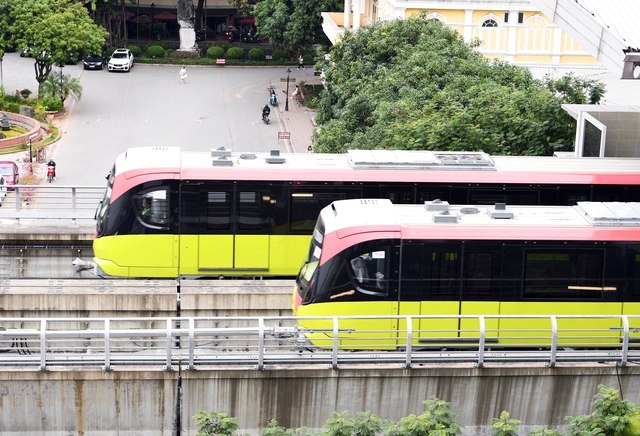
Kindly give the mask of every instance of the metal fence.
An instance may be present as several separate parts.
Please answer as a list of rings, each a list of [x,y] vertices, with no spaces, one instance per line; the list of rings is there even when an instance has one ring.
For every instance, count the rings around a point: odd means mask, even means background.
[[[7,318],[0,320],[0,367],[38,367],[42,371],[61,366],[98,366],[107,371],[117,366],[154,366],[158,369],[170,371],[179,365],[186,369],[225,365],[232,365],[252,369],[287,369],[302,365],[321,365],[337,369],[341,366],[359,364],[389,364],[407,368],[421,364],[453,362],[482,367],[489,363],[522,362],[537,362],[552,366],[564,362],[614,362],[622,367],[630,361],[640,361],[640,316],[456,316],[344,317],[320,317],[306,318],[284,317],[124,318],[97,319],[93,318]]]
[[[36,185],[14,185],[3,187],[0,191],[0,218],[14,219],[16,225],[20,225],[20,219],[43,219],[70,220],[73,225],[80,219],[93,219],[98,205],[104,195],[105,187],[79,186],[69,186],[45,183]]]

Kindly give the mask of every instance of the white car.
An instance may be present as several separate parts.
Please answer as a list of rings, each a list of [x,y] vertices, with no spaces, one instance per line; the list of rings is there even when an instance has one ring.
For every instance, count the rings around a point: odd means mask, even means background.
[[[124,71],[128,72],[133,67],[134,59],[132,53],[127,49],[116,49],[113,53],[111,57],[108,62],[108,71]]]

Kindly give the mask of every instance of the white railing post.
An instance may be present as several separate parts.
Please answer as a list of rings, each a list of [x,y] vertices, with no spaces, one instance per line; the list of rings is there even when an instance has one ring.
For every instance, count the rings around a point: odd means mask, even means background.
[[[406,327],[406,353],[405,368],[410,370],[412,361],[411,362],[412,352],[412,338],[413,334],[412,325],[412,317],[407,315],[406,320],[407,329]]]
[[[630,330],[628,317],[625,315],[622,316],[623,329],[624,337],[623,335],[622,351],[622,355],[620,365],[625,366],[627,362],[630,338]]]
[[[166,322],[166,363],[164,369],[166,371],[172,371],[173,367],[171,363],[172,351],[172,319],[167,317]]]
[[[478,317],[479,326],[479,330],[480,336],[479,334],[478,353],[478,358],[477,367],[482,368],[484,364],[484,358],[486,338],[486,330],[485,319],[483,315]]]
[[[192,316],[189,320],[189,363],[188,367],[191,371],[195,369],[194,354],[195,356],[195,320]]]
[[[338,331],[339,333],[338,324],[338,317],[333,317],[333,339],[332,356],[332,360],[331,369],[338,369],[338,348],[339,338]]]
[[[40,371],[47,371],[46,362],[46,334],[47,322],[45,318],[40,321],[40,352],[41,356],[40,365]]]
[[[104,342],[105,364],[103,370],[107,372],[111,371],[110,358],[110,319],[105,319],[104,328]]]
[[[257,370],[264,370],[264,348],[265,342],[264,337],[265,331],[264,324],[264,320],[261,316],[258,319],[259,326],[258,329],[258,357]]]
[[[557,356],[558,340],[558,325],[556,316],[551,316],[550,318],[552,330],[552,339],[550,359],[549,363],[549,367],[554,367],[556,363]]]

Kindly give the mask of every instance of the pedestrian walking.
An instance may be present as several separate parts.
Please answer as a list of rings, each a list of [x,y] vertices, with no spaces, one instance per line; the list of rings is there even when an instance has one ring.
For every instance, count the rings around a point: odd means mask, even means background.
[[[185,81],[187,77],[186,69],[184,65],[183,65],[180,70],[179,75],[181,79],[182,84],[185,84]]]
[[[297,67],[298,71],[301,67],[303,70],[305,69],[303,60],[303,56],[304,55],[300,54],[298,59],[299,63],[298,68]]]

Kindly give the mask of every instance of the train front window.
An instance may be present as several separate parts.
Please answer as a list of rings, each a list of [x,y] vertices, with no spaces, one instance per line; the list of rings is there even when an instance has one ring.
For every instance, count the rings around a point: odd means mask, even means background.
[[[523,291],[523,299],[568,299],[577,300],[602,298],[603,287],[604,250],[591,249],[577,250],[549,249],[545,250],[525,250],[525,257]]]
[[[115,166],[111,171],[107,177],[107,187],[105,191],[105,194],[102,200],[96,213],[96,218],[98,221],[98,225],[100,225],[105,216],[111,200],[111,197],[115,170]]]
[[[374,251],[359,254],[349,260],[350,269],[359,291],[366,293],[371,293],[376,295],[381,294],[386,294],[388,286],[388,254],[386,249],[379,249]]]
[[[309,250],[299,273],[297,281],[299,294],[303,298],[305,297],[306,291],[313,275],[318,267],[322,251],[322,247],[324,235],[324,223],[320,220],[315,227],[310,244]]]
[[[154,190],[140,192],[132,196],[132,200],[137,211],[138,216],[143,223],[150,227],[166,227],[170,221],[170,212],[169,201],[167,193],[167,189],[159,189],[155,188]]]

